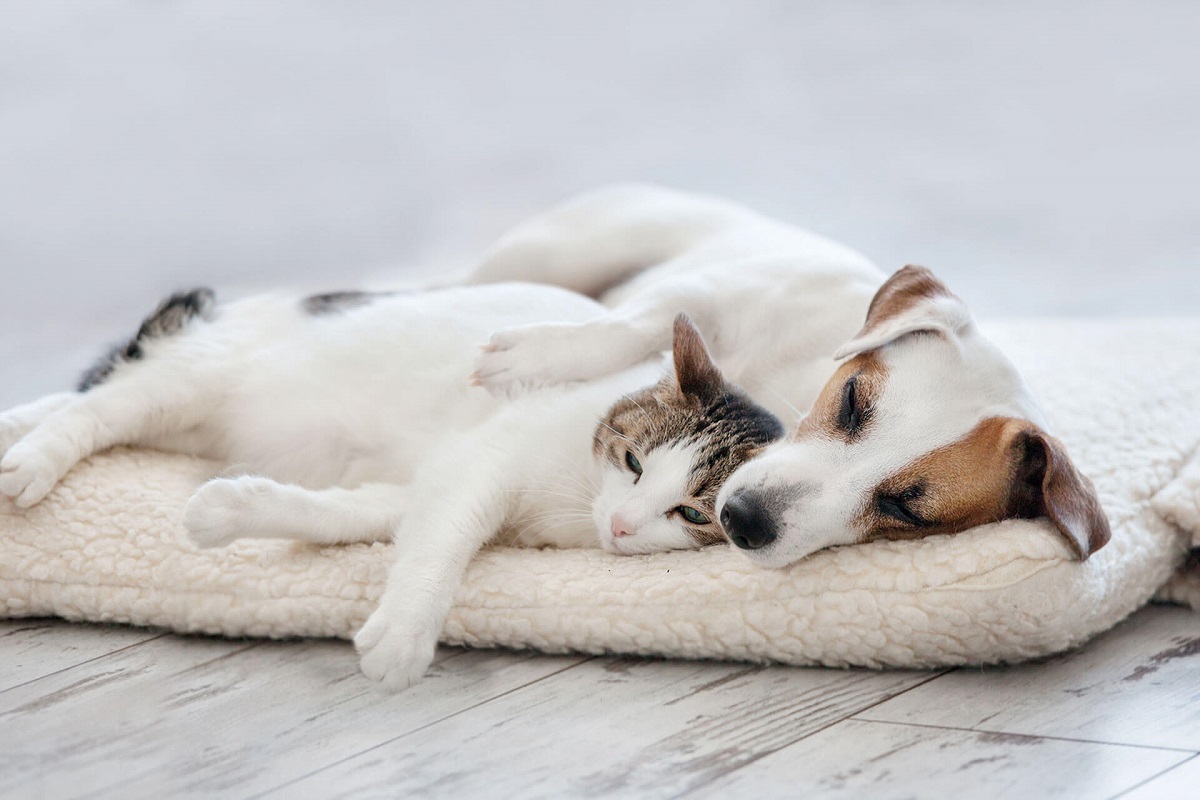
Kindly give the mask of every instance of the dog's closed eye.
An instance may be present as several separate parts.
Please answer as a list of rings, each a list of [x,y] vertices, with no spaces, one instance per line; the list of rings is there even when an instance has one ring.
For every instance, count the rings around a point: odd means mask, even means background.
[[[913,509],[912,504],[922,496],[924,492],[923,487],[919,484],[915,484],[896,494],[879,493],[876,498],[876,509],[880,514],[916,527],[926,526],[932,524]]]
[[[855,436],[870,416],[870,407],[863,400],[858,384],[858,375],[849,378],[843,386],[840,408],[838,413],[837,424],[839,428],[851,437]]]

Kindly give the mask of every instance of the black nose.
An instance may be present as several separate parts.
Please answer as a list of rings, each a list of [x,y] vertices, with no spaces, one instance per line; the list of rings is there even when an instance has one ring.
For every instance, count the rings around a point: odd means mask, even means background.
[[[720,522],[726,533],[734,544],[740,548],[748,550],[755,550],[765,547],[777,539],[775,522],[768,504],[760,493],[750,490],[739,490],[728,498],[720,512]]]

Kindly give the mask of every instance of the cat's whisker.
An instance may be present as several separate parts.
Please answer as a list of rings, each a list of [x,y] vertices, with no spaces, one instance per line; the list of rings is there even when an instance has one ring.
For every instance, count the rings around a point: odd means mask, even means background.
[[[628,436],[619,432],[605,421],[603,419],[599,419],[598,421],[600,425],[607,429],[620,440],[627,442],[631,444],[635,444],[634,440]]]
[[[795,416],[794,422],[799,422],[805,415],[794,405],[779,391],[769,384],[764,384],[768,390],[769,390],[792,411]]]

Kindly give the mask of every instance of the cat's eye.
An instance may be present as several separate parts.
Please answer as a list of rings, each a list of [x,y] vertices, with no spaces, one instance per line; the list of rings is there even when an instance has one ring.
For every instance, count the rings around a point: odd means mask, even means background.
[[[626,465],[630,471],[639,476],[643,474],[643,468],[639,461],[631,452],[627,451],[625,458]]]
[[[857,376],[853,376],[843,385],[841,402],[837,419],[837,424],[839,428],[852,436],[859,430],[869,415],[870,409],[863,404],[857,384]]]
[[[879,513],[910,525],[919,527],[928,525],[931,523],[922,517],[912,508],[911,503],[921,497],[924,492],[923,487],[918,484],[911,487],[898,494],[879,494],[876,499],[876,506]]]
[[[696,525],[705,525],[710,524],[710,519],[704,514],[698,510],[690,506],[678,506],[677,511],[690,523]]]

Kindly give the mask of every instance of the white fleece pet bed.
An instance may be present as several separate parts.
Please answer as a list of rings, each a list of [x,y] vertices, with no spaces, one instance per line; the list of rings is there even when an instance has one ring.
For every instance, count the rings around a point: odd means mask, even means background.
[[[1164,587],[1161,597],[1197,605],[1199,568],[1182,566],[1200,526],[1200,320],[1005,322],[988,331],[1022,367],[1079,467],[1093,479],[1112,522],[1113,541],[1083,565],[1073,560],[1066,546],[1044,521],[1009,521],[950,537],[849,547],[822,552],[785,571],[756,569],[729,547],[622,558],[598,551],[489,550],[476,558],[450,618],[442,640],[471,645],[817,664],[908,667],[1021,660],[1065,650],[1120,621]],[[242,541],[226,550],[199,551],[187,541],[179,521],[185,500],[216,468],[200,460],[149,452],[116,451],[79,466],[43,504],[25,513],[0,500],[0,598],[7,617],[46,616],[132,624],[232,636],[351,636],[372,609],[383,587],[390,552],[384,545],[313,548],[278,542]]]

